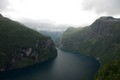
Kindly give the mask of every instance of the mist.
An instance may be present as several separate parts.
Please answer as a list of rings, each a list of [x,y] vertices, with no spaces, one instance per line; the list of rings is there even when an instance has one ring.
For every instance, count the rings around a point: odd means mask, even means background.
[[[102,16],[112,16],[116,18],[120,16],[120,4],[119,6],[120,1],[118,0],[81,0],[0,0],[0,13],[2,13],[2,15],[16,21],[20,22],[29,27],[34,29],[47,30],[60,30],[64,31],[65,30],[69,27],[84,27],[89,25],[97,19]]]

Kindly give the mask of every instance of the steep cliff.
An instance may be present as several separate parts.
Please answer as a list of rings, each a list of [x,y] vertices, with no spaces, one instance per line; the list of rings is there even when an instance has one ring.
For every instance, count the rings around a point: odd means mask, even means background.
[[[101,17],[92,24],[90,26],[79,29],[73,29],[73,32],[75,33],[67,34],[69,33],[69,29],[64,32],[62,38],[61,45],[62,45],[61,49],[62,49],[78,53],[84,53],[84,54],[92,56],[96,58],[99,58],[101,62],[105,62],[104,58],[104,56],[106,60],[106,58],[109,54],[109,57],[108,61],[112,59],[114,55],[114,59],[118,59],[119,57],[115,55],[119,55],[120,49],[120,34],[119,36],[120,32],[120,19],[116,19],[112,17]],[[65,35],[66,34],[68,35]]]
[[[85,27],[81,29],[72,29],[71,31],[75,33],[68,34],[70,29],[67,29],[63,34],[61,44],[61,49],[66,50],[72,52],[79,53],[87,55],[94,57],[100,61],[101,65],[100,71],[99,72],[96,78],[98,80],[119,80],[120,76],[119,77],[120,71],[120,19],[118,19],[111,17],[102,17],[98,19],[97,19],[94,23],[87,27]]]
[[[29,28],[28,28],[21,24],[17,22],[11,20],[0,15],[0,71],[4,71],[12,69],[25,67],[31,65],[38,63],[40,63],[49,59],[53,58],[57,56],[57,51],[53,42],[50,38],[39,33]]]

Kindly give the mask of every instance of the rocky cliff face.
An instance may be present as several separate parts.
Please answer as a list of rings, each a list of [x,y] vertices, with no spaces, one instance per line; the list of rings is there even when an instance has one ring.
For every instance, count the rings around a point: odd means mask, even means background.
[[[112,17],[102,17],[100,18],[93,23],[90,27],[91,27],[92,32],[96,34],[97,32],[97,35],[101,35],[105,36],[106,34],[106,36],[110,34],[111,32],[112,34],[112,29],[113,29],[117,26],[114,26],[120,24],[120,19],[116,19]]]
[[[11,20],[1,16],[0,23],[0,71],[4,71],[13,69],[20,68],[28,66],[39,63],[43,62],[49,59],[55,58],[57,55],[57,51],[53,42],[49,37],[42,35],[35,31],[26,27],[23,25],[17,22],[15,22]]]

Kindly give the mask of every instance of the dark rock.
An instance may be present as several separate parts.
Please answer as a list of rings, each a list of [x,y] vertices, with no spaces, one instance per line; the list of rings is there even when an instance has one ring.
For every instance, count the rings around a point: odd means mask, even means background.
[[[0,16],[1,17],[3,17],[1,13]]]

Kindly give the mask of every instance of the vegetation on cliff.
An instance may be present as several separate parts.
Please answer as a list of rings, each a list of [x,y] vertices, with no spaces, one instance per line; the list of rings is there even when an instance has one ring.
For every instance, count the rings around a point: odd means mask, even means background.
[[[95,77],[95,80],[119,80],[120,78],[120,60],[115,60],[117,61],[109,61],[111,62],[103,65],[102,65],[100,69]]]
[[[118,67],[120,67],[120,35],[120,19],[116,19],[112,17],[102,17],[98,19],[94,22],[94,23],[87,27],[81,28],[82,29],[69,28],[63,33],[62,38],[61,45],[61,49],[77,53],[80,53],[95,57],[97,59],[100,61],[101,65],[100,71],[99,71],[96,79],[99,80],[110,80],[109,78],[111,78],[111,80],[116,80],[120,79],[118,77],[120,77],[119,75],[119,71],[120,71]],[[107,78],[103,79],[104,78],[104,74],[107,72],[106,69],[109,71],[111,71],[111,73],[108,73],[108,74]],[[114,70],[113,68],[114,68],[118,70],[116,71]],[[112,68],[109,68],[110,65]],[[113,76],[113,75],[117,75],[117,76]],[[72,32],[72,33],[69,32],[73,31]],[[116,77],[118,78],[116,79],[115,79]],[[116,67],[114,67],[115,65]],[[111,77],[112,75],[112,79]],[[115,61],[117,62],[114,62]]]
[[[57,55],[57,51],[53,42],[50,37],[45,36],[19,23],[11,20],[0,15],[0,71],[3,71],[12,69],[19,68],[31,65],[38,63],[40,63],[49,59],[53,58]]]

